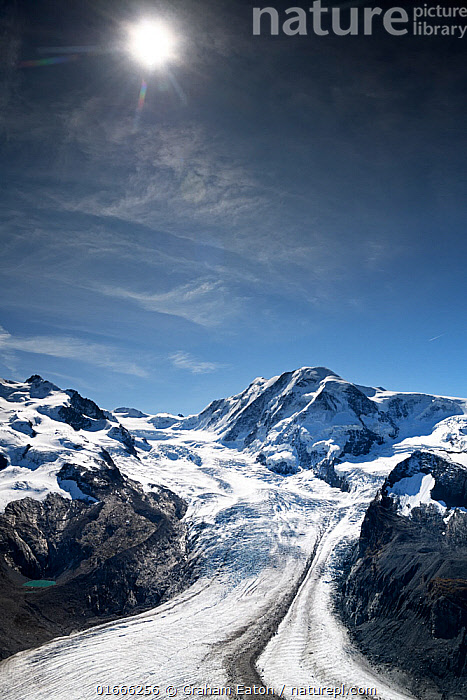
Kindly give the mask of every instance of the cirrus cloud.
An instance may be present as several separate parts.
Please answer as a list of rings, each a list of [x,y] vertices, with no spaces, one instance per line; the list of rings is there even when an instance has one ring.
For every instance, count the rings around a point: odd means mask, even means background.
[[[12,335],[0,325],[0,353],[5,354],[11,358],[12,351],[17,351],[81,361],[120,373],[141,377],[149,376],[147,371],[138,364],[126,358],[125,354],[115,348],[105,344],[86,341],[72,336],[34,336],[28,337]]]
[[[225,365],[219,363],[199,360],[188,353],[183,351],[177,351],[169,356],[169,359],[175,368],[187,370],[194,374],[202,374],[216,371],[221,368],[225,367]]]

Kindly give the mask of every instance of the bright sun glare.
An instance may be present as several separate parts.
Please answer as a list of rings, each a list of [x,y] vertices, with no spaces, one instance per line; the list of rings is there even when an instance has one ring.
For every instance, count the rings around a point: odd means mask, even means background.
[[[138,61],[148,68],[154,68],[162,65],[172,57],[175,40],[170,30],[163,23],[146,20],[132,28],[130,32],[130,42],[129,47],[132,54]]]

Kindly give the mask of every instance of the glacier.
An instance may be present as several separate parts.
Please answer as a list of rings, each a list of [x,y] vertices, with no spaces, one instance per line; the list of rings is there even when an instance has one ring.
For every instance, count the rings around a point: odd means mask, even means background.
[[[326,368],[303,368],[268,380],[259,378],[237,396],[215,401],[198,415],[183,417],[166,414],[150,415],[129,407],[106,412],[36,376],[23,383],[5,381],[0,384],[0,451],[6,465],[0,470],[0,507],[26,496],[41,500],[53,492],[67,499],[80,498],[79,487],[56,479],[61,467],[70,459],[86,468],[95,462],[95,453],[104,449],[125,476],[139,483],[147,493],[157,485],[166,487],[185,500],[189,561],[197,576],[188,588],[156,608],[55,639],[36,648],[22,651],[0,663],[0,696],[13,700],[76,700],[98,697],[98,688],[145,685],[157,687],[164,698],[168,687],[177,689],[178,698],[190,694],[189,687],[273,686],[277,697],[295,698],[298,688],[373,688],[384,700],[407,700],[412,697],[402,672],[377,669],[355,648],[333,605],[342,559],[358,538],[364,514],[391,470],[420,448],[467,466],[467,400],[392,391],[350,384]],[[406,500],[417,492],[419,500],[429,500],[428,487],[422,492],[409,482]]]

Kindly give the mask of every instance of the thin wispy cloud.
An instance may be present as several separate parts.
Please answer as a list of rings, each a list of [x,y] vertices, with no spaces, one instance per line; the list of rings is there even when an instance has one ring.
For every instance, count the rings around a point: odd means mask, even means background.
[[[197,280],[186,284],[178,286],[166,292],[158,293],[143,293],[120,287],[106,286],[100,286],[95,289],[107,296],[135,302],[147,310],[180,317],[202,326],[216,326],[235,314],[239,307],[239,299],[235,300],[221,281]]]
[[[90,288],[86,278],[95,275],[94,261],[103,259],[101,292],[109,297],[131,300],[145,309],[180,317],[206,327],[219,325],[245,307],[238,298],[268,294],[285,299],[296,294],[314,307],[342,299],[341,283],[358,267],[348,262],[364,254],[365,241],[336,244],[323,222],[328,204],[312,192],[305,198],[281,183],[272,185],[233,144],[217,133],[190,122],[180,126],[149,124],[137,134],[131,134],[126,120],[102,119],[103,101],[95,97],[72,109],[63,111],[64,147],[81,152],[93,163],[93,186],[82,190],[62,188],[45,192],[44,197],[55,210],[73,215],[92,215],[97,221],[82,222],[72,234],[44,236],[47,243],[21,264],[28,271],[33,265],[43,279],[44,273],[67,283]],[[112,282],[123,277],[117,267],[127,262],[170,270],[180,278],[182,271],[190,280],[200,271],[199,281],[191,283],[200,290],[196,305],[190,297],[192,290],[181,287],[156,293],[150,288],[141,293],[131,279],[126,281],[127,290]],[[385,258],[387,252],[383,245],[370,246],[370,268]],[[123,231],[117,222],[146,226],[147,231]],[[203,277],[214,277],[215,290],[205,290]],[[60,240],[61,258],[53,247]],[[149,270],[141,269],[141,279],[148,275]],[[306,216],[306,236],[303,230],[304,212]],[[251,281],[243,279],[248,272]]]
[[[110,216],[155,227],[189,224],[191,230],[195,221],[198,226],[216,227],[217,236],[222,235],[219,226],[247,226],[254,218],[260,222],[267,214],[271,199],[261,181],[221,134],[209,131],[194,122],[187,122],[181,127],[156,124],[147,125],[137,133],[132,133],[132,121],[101,119],[105,104],[97,97],[63,114],[66,148],[84,153],[95,165],[96,186],[83,196],[57,195],[57,202],[67,209],[102,216]],[[235,240],[230,236],[222,236],[224,245],[231,245]],[[202,230],[194,232],[198,241],[206,233]]]
[[[36,336],[28,337],[12,335],[7,330],[0,326],[0,353],[6,357],[7,361],[11,361],[11,353],[17,351],[52,357],[76,360],[84,362],[116,372],[141,377],[149,376],[146,370],[136,363],[127,359],[121,352],[105,344],[95,343],[68,336]]]
[[[186,352],[178,351],[170,355],[169,358],[174,367],[188,371],[194,374],[203,374],[213,372],[226,366],[220,363],[199,360]]]

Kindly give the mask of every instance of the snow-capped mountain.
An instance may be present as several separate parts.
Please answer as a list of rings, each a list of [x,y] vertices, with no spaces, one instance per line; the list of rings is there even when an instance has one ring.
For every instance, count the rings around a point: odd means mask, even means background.
[[[106,411],[73,390],[64,390],[36,375],[24,382],[0,381],[0,568],[0,587],[6,611],[3,624],[13,631],[2,655],[123,615],[141,613],[124,621],[104,624],[13,657],[0,664],[0,693],[12,700],[94,697],[97,684],[167,683],[183,689],[188,684],[225,686],[266,684],[287,699],[297,694],[291,688],[304,685],[376,687],[385,700],[407,700],[412,697],[457,699],[466,677],[460,666],[450,670],[449,683],[431,675],[422,664],[405,666],[386,649],[390,658],[413,677],[387,676],[360,656],[335,612],[344,561],[354,561],[348,592],[349,607],[341,614],[350,628],[363,624],[354,611],[365,611],[368,626],[377,604],[367,607],[362,581],[367,575],[362,541],[377,504],[383,503],[388,513],[383,539],[407,525],[418,543],[421,512],[436,513],[438,531],[447,517],[462,541],[467,465],[467,400],[353,385],[326,368],[304,368],[269,379],[257,378],[241,394],[214,401],[199,414],[185,417],[163,413],[151,415],[130,407]],[[444,587],[429,583],[437,574],[428,567],[425,582],[430,598],[441,611]],[[413,594],[404,571],[393,575],[401,583],[398,600],[402,610]],[[423,626],[423,634],[442,659],[442,643],[417,616],[411,624]],[[50,578],[56,584],[39,592],[23,586],[30,578]],[[386,589],[368,578],[368,587],[383,604]],[[443,578],[457,577],[461,568],[444,563]],[[369,657],[365,635],[358,630],[355,639]],[[397,540],[386,561],[397,555]],[[397,623],[388,619],[397,641]],[[385,660],[382,646],[374,660]],[[407,562],[414,543],[407,543]],[[452,618],[450,631],[460,622]],[[370,571],[378,571],[376,558]]]
[[[0,385],[0,395],[3,399],[0,456],[1,464],[29,468],[28,479],[36,496],[40,498],[41,488],[31,472],[40,465],[41,475],[45,475],[44,465],[51,465],[71,454],[83,464],[103,448],[111,454],[137,455],[149,449],[146,438],[155,436],[155,429],[202,430],[214,433],[222,443],[241,450],[246,450],[271,470],[283,474],[295,473],[302,468],[314,468],[319,472],[321,467],[365,456],[380,446],[387,446],[408,438],[431,435],[436,428],[436,444],[446,449],[463,450],[467,444],[467,400],[410,393],[396,393],[379,388],[363,387],[344,380],[330,370],[320,367],[299,369],[268,380],[257,378],[241,394],[211,402],[200,414],[184,418],[167,414],[148,415],[134,408],[118,408],[111,412],[100,409],[92,400],[83,398],[74,390],[63,390],[35,375],[24,383],[3,381]],[[4,504],[14,497],[4,481],[2,490]],[[42,493],[56,488],[49,480]]]
[[[86,468],[101,464],[106,455],[136,455],[135,440],[111,413],[102,410],[92,401],[82,397],[74,390],[63,391],[53,384],[36,375],[23,382],[0,381],[0,466],[3,470],[1,477],[0,503],[2,508],[10,501],[28,496],[38,499],[44,498],[51,492],[74,498],[84,497],[77,486],[69,483],[61,483],[57,475],[64,463],[71,461]]]
[[[126,457],[137,460],[136,441],[112,415],[72,390],[64,391],[36,375],[23,383],[5,381],[0,384],[1,423],[0,432],[0,553],[0,576],[3,607],[1,657],[63,633],[158,603],[182,588],[185,557],[185,531],[181,521],[186,509],[185,503],[173,493],[155,485],[145,493],[140,484],[124,475],[114,462]],[[29,590],[20,585],[29,581],[50,579],[60,585],[36,594],[32,610]]]
[[[187,418],[179,425],[214,430],[225,443],[257,454],[260,461],[274,471],[285,474],[295,472],[300,468],[325,466],[339,459],[357,457],[368,454],[374,446],[393,443],[407,437],[429,434],[440,421],[451,416],[464,415],[467,411],[467,401],[423,394],[397,393],[378,388],[359,386],[346,381],[325,367],[311,368],[305,367],[270,379],[257,378],[240,394],[213,402],[197,416]]]

